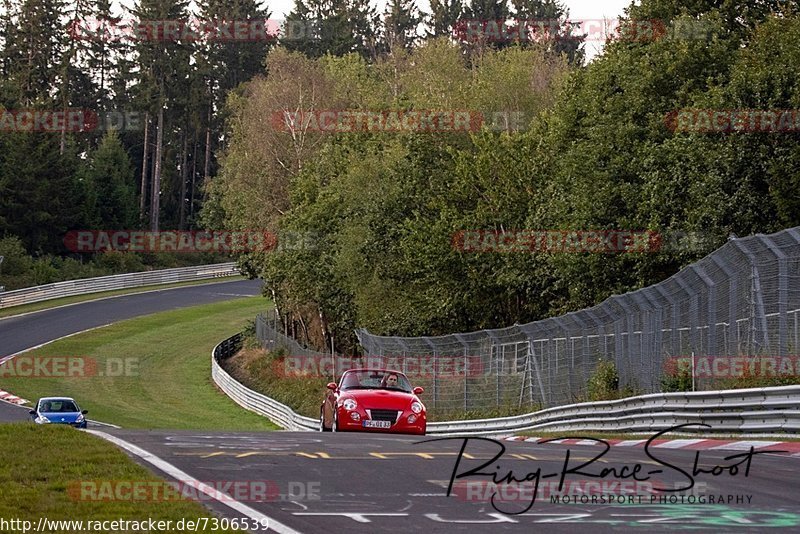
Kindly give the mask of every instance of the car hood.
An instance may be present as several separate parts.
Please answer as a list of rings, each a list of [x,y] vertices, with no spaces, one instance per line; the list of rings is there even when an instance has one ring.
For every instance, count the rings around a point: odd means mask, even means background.
[[[45,417],[52,423],[72,423],[76,422],[77,418],[81,415],[80,412],[44,412],[40,414]]]
[[[411,402],[419,400],[415,394],[397,391],[377,389],[371,390],[368,389],[364,390],[360,389],[358,390],[346,390],[342,392],[340,398],[345,398],[349,397],[355,399],[358,403],[360,407],[367,409],[380,409],[403,410],[409,409]]]

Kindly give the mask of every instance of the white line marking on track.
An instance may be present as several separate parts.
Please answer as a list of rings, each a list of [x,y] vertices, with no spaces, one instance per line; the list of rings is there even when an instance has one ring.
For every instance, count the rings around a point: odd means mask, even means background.
[[[269,523],[269,528],[281,534],[300,534],[299,532],[242,503],[232,500],[231,497],[195,479],[183,471],[155,455],[139,447],[107,433],[94,430],[86,430],[85,432],[98,436],[136,455],[178,481],[189,484],[210,497],[258,522],[266,519]]]
[[[757,449],[782,443],[775,441],[737,441],[730,443],[710,448],[709,451],[718,450],[748,450],[752,447]]]
[[[670,449],[687,447],[707,440],[703,439],[680,439],[676,440],[673,440],[666,442],[660,444],[654,445],[654,448],[666,448]]]
[[[639,444],[643,443],[647,440],[624,440],[619,442],[614,446],[635,446]]]

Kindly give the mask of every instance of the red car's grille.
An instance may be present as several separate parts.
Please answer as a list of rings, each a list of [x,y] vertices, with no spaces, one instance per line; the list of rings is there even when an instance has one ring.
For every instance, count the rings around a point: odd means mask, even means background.
[[[372,420],[376,420],[389,421],[393,423],[397,420],[398,411],[394,410],[389,410],[371,409],[370,412]]]

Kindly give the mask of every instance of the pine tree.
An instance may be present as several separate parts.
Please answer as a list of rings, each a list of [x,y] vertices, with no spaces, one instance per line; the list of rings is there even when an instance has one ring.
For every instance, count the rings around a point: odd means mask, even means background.
[[[286,16],[285,31],[280,41],[288,50],[301,52],[312,59],[328,54],[339,56],[354,52],[368,58],[373,58],[377,55],[379,16],[368,0],[295,0],[294,9]]]
[[[215,89],[219,91],[217,105],[227,92],[256,75],[264,71],[264,61],[273,40],[260,38],[260,32],[253,40],[230,42],[232,41],[211,40],[202,43],[199,54],[204,56],[210,65]],[[238,0],[233,2],[226,0],[205,0],[200,3],[200,19],[211,24],[218,22],[249,21],[265,22],[265,26],[268,31],[271,27],[266,23],[271,15],[267,9],[261,8],[256,0]]]
[[[2,76],[0,83],[5,82],[12,72],[12,61],[14,55],[16,43],[16,37],[18,29],[16,23],[18,15],[19,6],[12,2],[12,0],[2,0],[2,9],[0,9],[0,73]]]
[[[344,15],[349,22],[349,30],[352,34],[354,40],[353,47],[349,52],[355,52],[368,59],[375,60],[378,54],[379,40],[378,34],[381,23],[380,18],[375,8],[371,6],[370,0],[349,0],[344,7]]]
[[[461,0],[430,0],[431,12],[429,16],[429,25],[431,29],[428,34],[429,37],[452,36],[455,29],[463,13],[463,5]]]
[[[483,31],[465,41],[463,46],[471,56],[480,56],[487,47],[498,49],[504,48],[511,45],[511,41],[505,38],[501,30],[508,25],[509,12],[506,0],[473,0],[465,7],[464,18],[468,23],[477,22]]]
[[[127,109],[127,106],[111,106],[111,100],[116,99],[118,104],[122,104],[127,97],[125,89],[120,83],[125,84],[130,78],[127,74],[126,69],[129,65],[130,45],[126,40],[120,39],[112,35],[102,36],[91,40],[85,50],[87,57],[86,63],[91,71],[93,80],[97,87],[98,110],[103,111],[110,108]],[[116,17],[111,13],[111,0],[96,0],[93,12],[96,24],[106,24],[111,27],[118,27],[121,23],[121,17]]]
[[[409,51],[413,48],[418,39],[417,33],[417,29],[422,20],[421,15],[415,4],[414,0],[391,0],[387,5],[384,21],[386,47],[390,54],[397,49]]]
[[[575,64],[582,64],[584,59],[584,52],[583,48],[585,35],[576,35],[568,21],[569,11],[563,3],[557,0],[511,0],[515,13],[516,24],[527,24],[528,28],[526,38],[520,41],[521,46],[530,46],[536,43],[540,46],[545,46],[556,54],[566,54],[569,62]]]
[[[130,158],[124,148],[116,131],[112,129],[105,134],[97,150],[92,154],[86,169],[83,174],[87,188],[91,192],[92,204],[90,210],[99,228],[130,229],[136,226],[138,218],[135,201],[135,182],[134,171]]]
[[[225,117],[221,115],[228,93],[241,84],[265,72],[264,61],[274,41],[274,29],[270,23],[271,13],[254,0],[205,0],[200,3],[200,20],[212,26],[237,21],[248,21],[253,29],[253,22],[264,23],[265,33],[255,32],[253,40],[232,42],[210,39],[200,43],[195,58],[195,67],[190,76],[191,87],[187,104],[186,129],[182,134],[180,164],[180,186],[176,191],[176,198],[180,199],[179,226],[183,227],[187,220],[186,205],[188,200],[190,219],[193,212],[196,187],[196,178],[199,173],[204,182],[216,173],[216,160],[213,155],[221,148],[222,133]],[[204,145],[202,152],[203,161],[198,165],[198,145],[201,141]]]
[[[165,117],[168,107],[173,110],[175,102],[188,93],[188,78],[191,50],[187,43],[179,39],[172,39],[156,33],[154,37],[142,39],[136,42],[134,48],[139,74],[137,91],[143,107],[156,121],[155,133],[154,160],[152,179],[150,209],[150,231],[158,231],[160,226],[162,185],[161,180],[162,170],[165,160],[163,152],[166,134],[168,140],[171,140],[167,132],[170,126]],[[140,23],[149,24],[153,21],[188,21],[188,0],[140,0],[131,11],[134,16]]]
[[[22,239],[28,251],[32,253],[54,252],[63,250],[62,238],[66,230],[84,226],[81,194],[76,179],[79,161],[75,154],[74,146],[70,144],[63,155],[59,153],[59,136],[50,132],[36,133],[5,133],[3,150],[0,158],[0,235],[10,234],[18,236]]]
[[[42,103],[49,104],[53,87],[59,87],[58,80],[63,58],[67,33],[60,19],[65,7],[62,0],[24,0],[15,11],[16,15],[16,27],[8,27],[9,20],[3,21],[8,25],[4,33],[8,34],[4,56],[4,63],[8,78],[12,82],[9,87],[15,92],[7,96],[18,105],[26,107]]]

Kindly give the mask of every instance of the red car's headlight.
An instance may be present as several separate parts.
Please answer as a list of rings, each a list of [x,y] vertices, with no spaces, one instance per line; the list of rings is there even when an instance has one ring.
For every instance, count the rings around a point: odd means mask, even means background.
[[[349,399],[344,400],[343,405],[344,408],[349,411],[355,410],[357,406],[357,402],[353,399],[351,398],[347,398]]]
[[[411,410],[416,414],[417,414],[421,413],[424,409],[423,405],[417,401],[413,401],[411,405]]]

